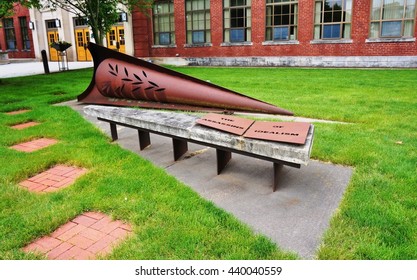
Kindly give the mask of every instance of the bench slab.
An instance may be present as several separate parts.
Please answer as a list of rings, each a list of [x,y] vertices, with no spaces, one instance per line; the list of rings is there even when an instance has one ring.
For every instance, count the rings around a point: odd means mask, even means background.
[[[181,113],[152,110],[143,110],[131,108],[126,108],[90,105],[84,108],[85,113],[92,116],[122,125],[124,124],[151,132],[163,134],[194,142],[199,142],[213,145],[236,151],[240,151],[279,161],[303,165],[307,165],[309,160],[313,142],[314,126],[311,125],[305,145],[298,145],[246,138],[206,127],[195,123],[198,118],[198,116]]]
[[[158,134],[172,138],[174,157],[175,161],[188,151],[187,143],[191,142],[207,146],[216,148],[217,166],[217,173],[220,174],[231,158],[233,153],[237,153],[273,162],[274,173],[273,190],[277,189],[279,171],[283,165],[286,165],[298,168],[302,165],[307,165],[309,160],[313,142],[314,126],[311,124],[305,145],[300,145],[246,138],[197,124],[198,116],[182,113],[158,111],[156,110],[142,110],[138,109],[89,105],[84,108],[84,112],[88,115],[96,117],[100,120],[110,123],[111,136],[114,141],[118,139],[116,126],[119,125],[129,127],[138,130],[139,142],[139,147],[142,150],[151,144],[149,133],[153,133]]]

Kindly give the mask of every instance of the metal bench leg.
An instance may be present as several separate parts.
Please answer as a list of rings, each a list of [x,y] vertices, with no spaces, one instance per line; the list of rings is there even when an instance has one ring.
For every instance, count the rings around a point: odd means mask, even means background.
[[[151,144],[150,137],[150,133],[146,131],[140,130],[138,128],[138,132],[139,142],[140,150],[142,150],[149,146]]]
[[[174,161],[178,160],[178,159],[188,151],[188,146],[187,141],[172,138],[173,146],[174,157]]]
[[[231,152],[216,149],[217,167],[217,174],[220,174],[226,165],[227,165],[231,158]]]
[[[273,192],[275,192],[277,190],[278,186],[278,176],[280,172],[283,167],[283,164],[277,163],[274,162],[273,165],[274,172],[273,187]]]
[[[115,141],[118,139],[118,135],[116,125],[115,123],[110,122],[110,128],[112,140]]]

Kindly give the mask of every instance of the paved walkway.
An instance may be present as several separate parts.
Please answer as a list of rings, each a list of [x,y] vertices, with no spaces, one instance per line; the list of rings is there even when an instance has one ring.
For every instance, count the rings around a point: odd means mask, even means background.
[[[0,78],[18,77],[31,75],[44,74],[43,63],[29,60],[21,60],[21,61],[9,63],[10,64],[0,64]],[[69,62],[68,65],[69,70],[73,70],[77,69],[93,67],[93,62],[92,61],[88,62]],[[58,62],[48,62],[50,73],[59,72],[59,67]]]

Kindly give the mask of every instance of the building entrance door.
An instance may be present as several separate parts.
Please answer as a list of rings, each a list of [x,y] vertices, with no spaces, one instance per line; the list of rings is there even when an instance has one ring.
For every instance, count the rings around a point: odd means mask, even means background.
[[[59,36],[58,31],[53,31],[51,30],[47,32],[49,49],[49,56],[50,61],[58,61],[58,51],[55,49],[51,47],[51,44],[59,41]]]
[[[124,27],[122,26],[113,26],[111,30],[107,34],[107,47],[114,50],[124,53],[126,52],[125,45],[125,38]]]
[[[77,60],[80,61],[91,61],[92,59],[91,55],[88,49],[87,48],[88,43],[90,42],[90,32],[89,28],[79,28],[75,30],[76,49],[77,55]]]

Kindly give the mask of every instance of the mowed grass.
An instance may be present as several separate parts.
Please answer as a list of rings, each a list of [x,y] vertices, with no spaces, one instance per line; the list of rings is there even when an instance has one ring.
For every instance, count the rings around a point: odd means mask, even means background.
[[[189,188],[143,159],[110,143],[109,139],[69,108],[49,105],[56,102],[73,99],[88,86],[92,73],[91,69],[50,75],[0,80],[0,112],[23,108],[31,108],[32,112],[14,116],[0,115],[0,222],[0,258],[11,259],[40,258],[20,252],[20,248],[40,236],[49,233],[78,214],[90,210],[101,211],[133,224],[135,235],[114,251],[108,258],[131,259],[294,259],[295,255],[281,250],[266,238],[255,234],[230,215],[202,199]],[[192,68],[182,67],[174,69],[240,92],[293,111],[300,116],[343,121],[351,124],[315,124],[316,128],[312,158],[355,167],[355,171],[341,204],[334,216],[317,255],[318,259],[417,259],[417,92],[415,85],[417,74],[416,70],[389,70],[270,68]],[[68,163],[88,168],[89,172],[72,186],[56,193],[41,195],[32,194],[18,187],[18,182],[57,163]],[[18,153],[7,148],[11,145],[40,136],[60,139],[58,145],[30,154]],[[43,124],[18,132],[7,127],[27,120],[39,120]]]

